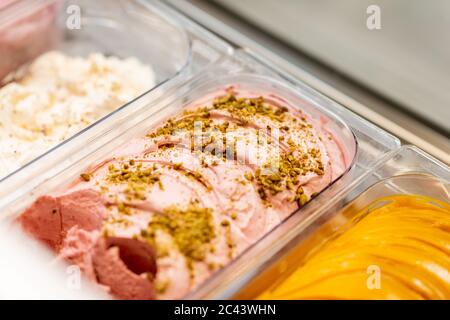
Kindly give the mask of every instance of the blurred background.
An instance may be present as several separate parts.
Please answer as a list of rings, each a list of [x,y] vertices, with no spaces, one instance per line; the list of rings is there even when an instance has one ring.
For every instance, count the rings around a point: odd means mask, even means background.
[[[192,4],[287,60],[329,85],[361,103],[413,135],[399,134],[399,128],[389,128],[388,124],[376,123],[400,137],[406,142],[423,146],[429,143],[429,153],[434,148],[441,150],[440,158],[448,161],[450,150],[450,41],[450,1],[446,0],[302,0],[189,0]],[[379,29],[369,30],[367,19],[374,19],[373,11],[367,12],[370,5],[376,5],[379,9]],[[368,119],[375,122],[383,120]]]

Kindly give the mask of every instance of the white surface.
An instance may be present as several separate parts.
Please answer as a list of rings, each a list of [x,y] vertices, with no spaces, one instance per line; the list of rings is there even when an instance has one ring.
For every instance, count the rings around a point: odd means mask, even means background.
[[[76,270],[61,263],[54,261],[55,255],[45,249],[35,241],[30,239],[23,235],[21,231],[14,227],[4,225],[0,225],[0,299],[98,299],[107,298],[105,294],[96,287],[92,286],[87,280],[79,278]]]

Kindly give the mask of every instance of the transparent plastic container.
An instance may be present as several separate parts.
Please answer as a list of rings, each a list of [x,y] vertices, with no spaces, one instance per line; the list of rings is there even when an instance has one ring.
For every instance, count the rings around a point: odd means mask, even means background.
[[[99,163],[108,158],[111,153],[133,138],[141,137],[160,124],[166,119],[179,113],[188,107],[210,105],[215,97],[226,94],[225,89],[232,85],[238,94],[242,92],[242,97],[248,92],[256,93],[275,101],[281,101],[285,105],[300,109],[309,114],[314,120],[326,123],[325,128],[339,139],[344,147],[343,151],[347,164],[347,169],[343,176],[353,167],[357,152],[357,141],[351,129],[345,122],[328,110],[318,105],[306,105],[304,98],[290,86],[276,79],[263,75],[242,73],[238,75],[214,77],[199,76],[189,83],[189,88],[185,94],[175,97],[169,102],[164,101],[164,105],[155,103],[137,116],[124,119],[123,124],[113,123],[114,128],[108,132],[108,142],[102,141],[101,146],[91,151],[92,142],[82,148],[90,151],[86,157],[75,162],[71,167],[67,168],[56,174],[33,190],[31,198],[23,194],[15,201],[19,207],[14,206],[9,209],[21,210],[32,202],[33,198],[51,191],[56,188],[63,187],[79,177],[80,173],[85,171],[87,167]]]
[[[400,147],[399,140],[297,81],[288,78],[238,49],[234,54],[222,56],[217,62],[206,67],[190,79],[182,83],[173,85],[163,92],[155,90],[134,101],[132,110],[129,105],[116,112],[103,121],[85,131],[29,165],[0,183],[0,207],[1,217],[7,221],[15,218],[39,196],[51,192],[57,188],[66,186],[76,178],[89,166],[104,159],[114,150],[134,137],[142,136],[150,129],[187,106],[207,101],[210,96],[232,85],[236,88],[259,93],[263,95],[272,94],[304,110],[314,117],[327,119],[331,130],[340,136],[345,145],[346,152],[350,160],[348,170],[336,181],[280,225],[276,230],[292,228],[292,219],[306,219],[335,198],[369,170],[378,161]],[[209,297],[226,283],[233,283],[242,276],[244,271],[248,269],[242,266],[261,263],[269,257],[265,251],[277,248],[280,242],[270,232],[262,241],[257,243],[246,251],[233,262],[214,275],[187,298],[200,298]]]
[[[290,275],[297,268],[308,253],[325,243],[329,239],[341,231],[342,227],[347,225],[359,212],[381,198],[393,195],[421,195],[449,203],[450,199],[450,168],[434,159],[415,147],[405,146],[374,168],[351,188],[336,198],[330,201],[305,221],[288,221],[269,236],[277,239],[280,245],[263,253],[269,258],[262,258],[257,256],[247,257],[249,265],[238,280],[223,285],[219,288],[210,291],[206,297],[213,298],[251,299],[256,297],[266,289]]]
[[[72,57],[88,57],[92,52],[120,58],[135,57],[142,63],[151,67],[154,74],[154,85],[141,92],[141,96],[153,91],[163,92],[167,88],[185,80],[206,66],[232,50],[230,46],[159,1],[129,0],[108,1],[104,0],[95,1],[79,0],[40,0],[36,1],[18,0],[8,0],[0,3],[0,86],[15,80],[19,80],[26,74],[27,66],[36,58],[46,52],[55,50]],[[92,126],[109,115],[103,114]],[[129,109],[133,109],[133,100],[139,97],[139,95],[127,103],[132,105]],[[124,106],[117,106],[118,110]],[[5,177],[0,176],[0,181]]]
[[[0,78],[35,58],[46,51],[55,50],[61,51],[68,55],[85,57],[92,53],[98,52],[110,56],[115,56],[120,58],[135,57],[144,63],[148,64],[154,69],[157,84],[172,78],[188,64],[190,56],[190,46],[188,34],[183,29],[172,17],[150,2],[129,0],[113,1],[60,0],[44,1],[20,1],[12,1],[0,10],[0,39],[4,42],[0,47],[2,57]]]

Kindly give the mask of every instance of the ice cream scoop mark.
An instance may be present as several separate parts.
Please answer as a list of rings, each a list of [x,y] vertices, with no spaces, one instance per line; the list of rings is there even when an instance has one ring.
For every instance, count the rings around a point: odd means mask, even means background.
[[[101,237],[94,246],[92,257],[92,262],[98,283],[109,287],[111,293],[121,299],[155,299],[155,292],[153,282],[149,280],[149,276],[143,278],[143,274],[152,275],[150,278],[153,279],[157,269],[155,257],[151,247],[144,248],[139,240],[133,239],[124,239],[120,237],[109,237],[114,239],[108,240],[108,237]],[[150,271],[137,274],[136,273],[144,270]],[[124,258],[119,255],[121,250]]]
[[[212,190],[212,186],[211,185],[203,176],[200,172],[192,170],[186,167],[179,163],[175,163],[168,161],[160,160],[154,159],[156,160],[145,159],[147,160],[142,160],[142,162],[151,162],[160,164],[181,172],[187,177],[199,182],[201,184],[208,190]]]
[[[108,237],[105,239],[107,248],[115,247],[119,247],[119,255],[121,260],[122,260],[129,270],[139,275],[145,273],[150,273],[155,276],[157,272],[156,253],[154,249],[147,243],[134,239],[118,237]]]
[[[261,127],[254,123],[248,121],[223,112],[219,110],[211,110],[210,113],[211,116],[216,116],[218,120],[219,119],[222,119],[236,124],[245,128],[252,128],[256,130],[262,129],[261,128]]]
[[[147,211],[145,212],[150,212],[156,214],[162,214],[162,211],[155,206],[148,200],[145,201],[137,203],[129,202],[125,203],[126,206],[130,208],[134,208],[140,210]]]
[[[159,148],[164,147],[171,147],[178,146],[182,143],[181,139],[177,138],[178,139],[172,138],[167,138],[157,141],[152,145],[148,147],[143,151],[143,155],[145,156],[158,150]]]
[[[168,177],[169,177],[176,180],[176,181],[184,186],[192,192],[193,192],[195,196],[194,195],[193,199],[199,199],[201,200],[197,200],[203,205],[205,205],[202,198],[204,198],[202,196],[203,192],[201,190],[197,190],[192,184],[186,182],[179,179],[180,176],[176,176],[169,174],[171,173],[167,173],[163,176]],[[212,191],[216,197],[217,202],[220,202],[216,193],[214,189],[212,189]],[[192,179],[188,177],[190,180],[194,180]]]

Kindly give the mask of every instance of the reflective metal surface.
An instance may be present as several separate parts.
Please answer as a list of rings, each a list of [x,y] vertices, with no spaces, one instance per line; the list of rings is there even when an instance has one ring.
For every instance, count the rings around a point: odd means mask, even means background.
[[[450,45],[444,40],[450,38],[450,2],[446,0],[423,1],[419,0],[315,0],[282,0],[278,1],[264,0],[214,0],[217,2],[293,46],[313,56],[326,64],[398,103],[404,108],[450,134],[450,73]]]

